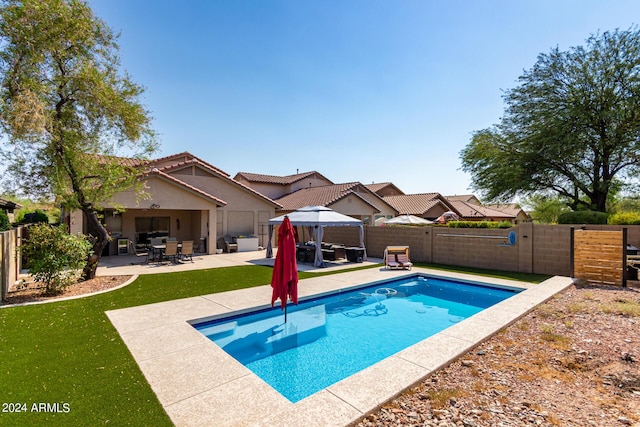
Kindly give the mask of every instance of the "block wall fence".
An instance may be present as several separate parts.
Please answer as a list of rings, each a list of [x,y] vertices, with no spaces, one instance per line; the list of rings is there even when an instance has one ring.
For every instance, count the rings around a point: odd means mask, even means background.
[[[594,230],[616,230],[627,229],[627,243],[640,248],[640,226],[576,225],[547,225],[527,223],[507,229],[459,229],[433,226],[423,227],[383,227],[365,226],[365,244],[369,257],[382,258],[386,246],[403,245],[410,246],[411,261],[509,271],[554,275],[571,276],[571,228]],[[0,288],[2,300],[6,296],[9,286],[17,281],[21,268],[21,258],[16,256],[16,247],[21,243],[22,227],[0,233]],[[324,233],[324,242],[342,243],[348,246],[359,246],[359,227],[326,227]],[[516,236],[515,244],[511,245],[508,238],[510,232],[514,232]]]
[[[507,229],[458,229],[438,226],[416,227],[383,227],[365,226],[365,244],[368,256],[382,258],[385,247],[393,245],[409,245],[411,261],[509,271],[553,275],[571,276],[571,228],[594,230],[619,230],[627,228],[627,243],[640,248],[640,226],[578,225],[553,225],[526,223]],[[334,242],[354,246],[358,245],[358,232],[356,227],[326,227],[324,233],[324,242]],[[514,232],[516,236],[515,244],[511,245],[508,237],[510,232]]]

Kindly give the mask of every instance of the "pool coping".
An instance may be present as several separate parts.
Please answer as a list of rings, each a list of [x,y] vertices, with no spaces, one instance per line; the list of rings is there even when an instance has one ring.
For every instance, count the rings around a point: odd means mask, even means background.
[[[110,311],[106,313],[127,346],[168,415],[176,426],[193,426],[208,425],[229,426],[246,425],[279,426],[284,424],[327,426],[349,425],[369,413],[526,314],[534,308],[574,283],[572,278],[556,276],[539,284],[535,284],[420,268],[407,271],[380,268],[356,271],[300,280],[298,297],[302,298],[368,283],[411,275],[418,273],[524,289],[518,294],[450,327],[296,403],[291,403],[257,376],[192,327],[189,321],[270,306],[271,287],[267,285]]]

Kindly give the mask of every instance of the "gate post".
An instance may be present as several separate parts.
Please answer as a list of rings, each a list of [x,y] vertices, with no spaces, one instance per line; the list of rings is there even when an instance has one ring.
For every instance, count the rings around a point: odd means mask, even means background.
[[[626,227],[622,229],[622,236],[623,240],[622,245],[622,266],[623,270],[622,279],[622,287],[627,287],[628,272],[627,263],[627,229]]]
[[[574,266],[574,235],[575,229],[574,227],[570,227],[570,267],[571,277],[573,278],[575,277]]]

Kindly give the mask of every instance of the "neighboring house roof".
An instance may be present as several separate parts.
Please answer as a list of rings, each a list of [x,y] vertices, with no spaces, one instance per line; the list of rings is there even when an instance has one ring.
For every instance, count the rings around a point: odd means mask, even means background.
[[[139,168],[147,165],[152,161],[148,159],[136,158],[130,158],[115,156],[110,156],[97,154],[92,156],[97,159],[102,164],[106,163],[110,161],[117,160],[120,165],[127,167],[135,168]]]
[[[450,201],[460,213],[461,219],[469,219],[474,220],[486,218],[496,218],[513,219],[517,216],[515,215],[486,206],[477,205],[473,203],[462,201],[451,201]]]
[[[493,204],[483,205],[486,207],[501,211],[516,216],[522,212],[524,213],[524,210],[516,203],[511,203],[507,204]]]
[[[383,199],[396,209],[400,215],[414,215],[422,217],[430,210],[437,205],[441,205],[447,209],[445,210],[451,210],[458,214],[457,210],[453,207],[449,201],[438,193],[423,193],[419,194],[415,194],[392,196],[385,196]]]
[[[475,195],[472,194],[468,195],[460,195],[446,196],[447,199],[451,201],[461,201],[479,205],[482,203],[480,201]]]
[[[508,204],[498,204],[484,205],[487,207],[513,215],[513,217],[518,218],[519,215],[525,218],[525,220],[530,220],[530,215],[525,211],[516,203],[510,203]]]
[[[298,173],[293,175],[281,176],[242,172],[237,173],[234,177],[234,179],[242,178],[248,182],[285,185],[289,185],[304,179],[315,175],[322,179],[323,179],[332,184],[332,181],[328,179],[316,171],[309,171],[311,172]]]
[[[281,205],[268,197],[249,187],[231,178],[230,175],[218,168],[187,152],[183,152],[178,154],[151,161],[150,164],[153,165],[165,164],[165,166],[156,167],[152,167],[148,173],[152,173],[154,170],[165,173],[170,176],[175,180],[198,190],[197,188],[185,183],[178,178],[169,173],[182,169],[194,166],[199,167],[241,189],[263,199],[273,205],[277,208],[281,208]],[[215,198],[204,191],[200,190],[203,193]],[[226,206],[226,202],[216,198],[222,202]]]
[[[354,195],[379,212],[380,208],[371,203],[359,194],[358,190],[367,190],[365,186],[358,182],[338,184],[324,186],[305,188],[301,189],[277,199],[276,201],[281,204],[284,211],[292,211],[307,206],[328,206],[350,195]],[[374,193],[369,193],[378,198],[382,203],[384,200],[380,198]]]
[[[386,191],[390,191],[396,195],[402,195],[406,194],[391,182],[386,182],[384,183],[376,183],[366,184],[365,187],[374,192],[381,195]]]

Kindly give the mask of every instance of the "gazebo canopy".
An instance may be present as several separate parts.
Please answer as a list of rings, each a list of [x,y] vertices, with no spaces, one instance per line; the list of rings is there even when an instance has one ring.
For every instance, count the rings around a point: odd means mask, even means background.
[[[329,208],[322,206],[306,206],[288,214],[273,218],[268,221],[269,225],[277,225],[281,224],[285,217],[288,217],[293,226],[362,226],[362,221],[337,212]]]
[[[323,266],[323,261],[321,245],[324,227],[333,226],[356,226],[360,227],[360,247],[364,249],[364,233],[362,221],[337,212],[329,208],[322,206],[306,206],[288,214],[273,218],[269,220],[269,239],[267,247],[267,258],[273,257],[272,242],[273,227],[283,222],[285,217],[289,218],[291,225],[296,226],[300,226],[313,227],[316,245],[315,266]]]

